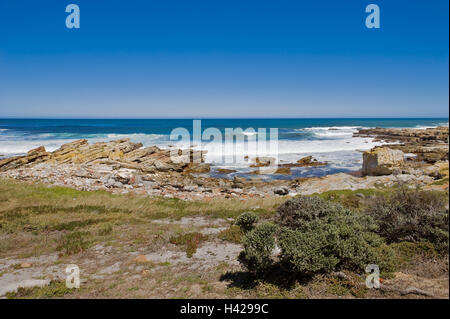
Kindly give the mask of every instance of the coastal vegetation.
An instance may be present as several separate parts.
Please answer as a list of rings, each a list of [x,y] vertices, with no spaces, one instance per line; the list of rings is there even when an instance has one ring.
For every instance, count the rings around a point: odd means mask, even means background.
[[[37,260],[43,260],[48,266],[64,269],[63,264],[80,263],[85,276],[90,276],[80,290],[65,289],[62,285],[62,277],[55,278],[47,287],[22,288],[6,296],[12,298],[133,297],[213,297],[294,298],[327,297],[376,297],[427,296],[413,292],[403,296],[405,281],[416,288],[420,280],[437,287],[417,290],[437,296],[446,296],[443,278],[448,278],[448,255],[442,247],[448,246],[448,192],[411,190],[400,187],[388,189],[345,191],[330,191],[325,194],[298,197],[288,200],[284,197],[261,198],[244,201],[234,198],[205,201],[185,201],[168,198],[151,198],[134,194],[116,195],[101,191],[90,192],[2,179],[0,183],[0,235],[2,239],[0,246],[0,278],[7,279],[10,274],[20,273],[26,260],[40,272]],[[368,289],[363,285],[365,276],[364,268],[367,263],[379,263],[383,281],[390,283],[391,291],[376,291]],[[407,212],[414,212],[424,227],[410,228],[400,222]],[[395,223],[388,227],[385,215],[374,216],[377,211],[383,212],[386,206],[398,215]],[[102,280],[98,272],[102,262],[110,265],[111,271],[102,270],[110,280]],[[150,251],[142,261],[134,261],[136,255],[144,251]],[[168,253],[182,261],[154,257]],[[227,256],[221,256],[221,249],[232,252]],[[401,196],[408,198],[408,208],[403,206],[404,200]],[[173,292],[163,293],[164,287],[171,287]],[[119,262],[123,265],[117,269],[113,266]],[[248,271],[241,270],[238,260]],[[405,236],[393,236],[400,231]],[[408,236],[405,229],[416,236]],[[110,257],[107,251],[115,251]]]
[[[413,249],[426,247],[426,251],[439,252],[444,255],[448,254],[449,232],[448,217],[449,219],[448,205],[442,193],[426,192],[401,187],[390,192],[375,196],[369,201],[366,209],[362,211],[355,211],[345,208],[339,204],[324,200],[318,197],[301,196],[287,201],[279,207],[277,213],[273,219],[274,223],[265,222],[250,230],[243,228],[246,233],[242,241],[244,248],[239,257],[242,264],[252,273],[258,276],[264,276],[276,267],[298,275],[309,276],[319,273],[327,273],[344,270],[362,272],[367,264],[377,264],[383,272],[392,272],[395,268],[395,250],[407,247]],[[274,254],[275,246],[279,246],[279,252]],[[389,246],[385,244],[400,243],[400,245]]]
[[[167,150],[131,142],[127,139],[90,144],[86,140],[72,141],[49,153],[42,146],[23,155],[0,160],[0,295],[12,298],[349,298],[448,297],[448,251],[449,233],[448,200],[448,126],[431,129],[379,129],[361,130],[355,134],[403,143],[373,148],[363,154],[363,169],[359,172],[331,174],[321,177],[282,179],[267,179],[251,175],[248,179],[238,175],[217,177],[210,175],[211,166],[201,161],[195,165],[174,162]],[[75,264],[80,268],[81,289],[66,289],[62,286],[66,277],[65,266]],[[368,264],[376,264],[380,271],[381,289],[368,289],[365,285]],[[283,163],[284,167],[294,170],[327,165],[307,156],[293,163]],[[248,160],[263,168],[273,160],[267,157]],[[196,155],[190,149],[187,157]],[[222,171],[224,175],[237,173]]]

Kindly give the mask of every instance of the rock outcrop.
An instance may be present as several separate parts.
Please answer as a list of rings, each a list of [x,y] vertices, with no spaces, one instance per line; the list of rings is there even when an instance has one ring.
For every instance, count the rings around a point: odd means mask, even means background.
[[[304,167],[305,167],[325,166],[329,164],[326,162],[321,162],[311,156],[305,156],[307,157],[303,157],[296,161],[296,163],[289,163],[279,164],[280,167],[285,168]]]
[[[383,128],[361,129],[353,136],[366,137],[373,137],[374,141],[393,142],[397,144],[389,144],[389,148],[400,150],[404,153],[411,153],[416,155],[415,158],[416,161],[421,161],[432,164],[438,161],[445,161],[449,159],[449,127],[437,127],[435,128],[420,129],[406,128],[402,129],[394,128]]]
[[[371,176],[388,175],[393,173],[396,169],[400,169],[404,163],[404,153],[399,150],[395,150],[385,147],[379,147],[363,153],[363,161],[362,174],[365,176],[369,175]]]
[[[272,158],[260,158],[256,161],[260,169],[258,173],[247,178],[234,175],[233,179],[225,178],[216,178],[207,174],[212,167],[203,161],[204,152],[194,150],[162,149],[155,146],[143,148],[141,143],[134,143],[127,139],[90,144],[86,140],[78,140],[63,145],[52,153],[41,147],[31,150],[26,155],[0,159],[0,178],[11,178],[31,182],[37,181],[52,185],[68,187],[83,190],[105,190],[112,193],[123,194],[131,192],[138,194],[188,200],[210,199],[216,197],[247,199],[255,197],[278,196],[293,196],[297,194],[311,194],[330,190],[347,189],[359,189],[381,187],[391,187],[397,183],[426,187],[448,188],[445,178],[448,174],[448,161],[440,161],[432,164],[414,159],[403,162],[403,155],[397,147],[401,144],[391,145],[387,148],[379,148],[366,154],[365,169],[368,175],[390,174],[398,169],[398,173],[389,175],[360,177],[342,173],[330,175],[321,178],[267,179],[259,175],[271,164]],[[327,165],[307,156],[294,163],[279,164],[276,171],[270,173],[290,175],[292,167]],[[437,147],[435,141],[425,147]],[[222,170],[222,173],[234,173],[234,170]],[[420,144],[420,151],[424,154],[424,146]],[[409,143],[410,150],[415,143]]]
[[[276,164],[276,159],[273,157],[256,157],[255,159],[255,163],[250,165],[250,167],[263,167],[272,166]]]
[[[0,171],[4,171],[18,168],[24,166],[28,166],[43,162],[47,162],[51,164],[82,164],[89,165],[104,164],[109,165],[117,169],[120,168],[131,169],[146,173],[175,171],[180,172],[187,170],[194,172],[198,171],[202,172],[209,171],[209,166],[203,164],[205,151],[198,151],[190,149],[186,150],[163,150],[155,146],[143,148],[141,143],[134,143],[127,139],[121,139],[108,142],[102,142],[90,144],[84,139],[80,139],[63,145],[58,149],[53,152],[47,152],[43,146],[29,151],[27,155],[9,158],[0,161]]]
[[[425,129],[409,128],[379,128],[359,129],[357,133],[353,134],[356,136],[365,137],[375,137],[374,141],[398,142],[419,144],[424,143],[449,143],[449,127],[442,127],[429,128]]]

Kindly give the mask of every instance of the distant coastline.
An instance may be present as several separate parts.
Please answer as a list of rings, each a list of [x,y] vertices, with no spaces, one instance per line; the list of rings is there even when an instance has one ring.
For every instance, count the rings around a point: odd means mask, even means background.
[[[226,128],[278,128],[279,140],[279,150],[280,159],[286,162],[292,162],[303,156],[312,155],[320,161],[329,162],[328,166],[300,170],[296,171],[296,177],[303,177],[322,176],[335,173],[356,171],[360,169],[362,164],[361,152],[381,144],[369,138],[352,137],[359,128],[392,127],[421,128],[441,126],[448,126],[448,118],[363,118],[359,119],[349,118],[332,118],[328,119],[318,118],[303,119],[208,119],[202,120],[202,128],[215,127],[222,131]],[[7,157],[24,154],[29,150],[43,145],[49,151],[53,151],[68,142],[79,139],[86,139],[90,142],[104,142],[116,139],[127,138],[136,143],[143,143],[144,147],[156,145],[161,148],[165,148],[173,143],[169,138],[171,130],[178,127],[192,130],[192,120],[187,119],[35,119],[0,119],[0,156]],[[213,164],[219,160],[213,150],[213,145],[206,145],[207,154],[206,161]],[[244,173],[250,169],[244,167],[236,167],[228,165],[218,167],[237,169]]]

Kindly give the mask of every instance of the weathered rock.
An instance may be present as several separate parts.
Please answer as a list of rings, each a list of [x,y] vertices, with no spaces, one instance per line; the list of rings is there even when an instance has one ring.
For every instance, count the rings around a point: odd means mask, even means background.
[[[108,142],[100,142],[89,145],[87,140],[82,139],[64,144],[54,152],[47,153],[44,147],[40,147],[29,151],[26,156],[21,156],[0,160],[0,170],[4,171],[17,168],[32,163],[36,163],[44,161],[48,161],[52,163],[67,164],[85,164],[89,165],[104,164],[113,166],[114,169],[122,168],[131,169],[145,173],[164,172],[181,172],[186,169],[192,172],[209,172],[209,165],[203,164],[205,151],[187,150],[174,150],[178,154],[187,154],[184,162],[173,162],[170,150],[162,150],[155,146],[142,149],[142,143],[134,143],[127,139],[121,139]],[[119,176],[119,181],[126,185],[131,177],[127,176],[123,177]]]
[[[83,145],[87,145],[88,143],[89,142],[85,139],[78,139],[80,140],[73,141],[62,145],[59,150],[61,151],[64,150],[71,150],[76,149]]]
[[[38,154],[42,153],[46,153],[46,150],[44,146],[40,146],[40,147],[33,149],[29,151],[28,150],[27,156],[37,155]]]
[[[44,152],[39,152],[32,150],[34,151],[30,153],[31,155],[13,157],[0,160],[0,171],[4,171],[21,167],[21,166],[26,165],[32,163],[37,163],[47,159],[48,155],[48,153]]]
[[[276,160],[274,157],[256,157],[255,159],[255,163],[249,166],[252,167],[264,167],[274,165]]]
[[[313,157],[311,156],[307,156],[302,158],[297,161],[298,164],[306,165],[311,163],[313,159]]]
[[[387,175],[392,174],[394,170],[400,168],[404,163],[404,153],[399,150],[393,150],[384,146],[379,148],[375,148],[369,151],[363,153],[363,163],[362,174],[365,175],[377,176],[380,175]]]
[[[135,262],[139,264],[146,263],[150,262],[149,261],[145,255],[139,255],[135,258]]]
[[[371,137],[375,137],[375,139],[381,141],[381,140],[391,142],[399,141],[408,143],[435,142],[441,142],[448,143],[449,135],[449,127],[437,127],[433,128],[421,129],[409,128],[405,128],[401,129],[397,128],[379,128],[359,129],[357,133],[353,134],[356,136]]]
[[[235,176],[233,179],[232,187],[235,188],[240,188],[244,187],[245,183],[246,183],[246,179],[241,177]]]
[[[275,174],[277,174],[290,175],[291,173],[291,169],[288,167],[280,167],[276,169]]]
[[[7,167],[9,167],[7,165],[15,161],[21,157],[10,157],[12,158],[8,158],[1,160],[0,161],[0,168],[3,172],[4,171],[8,169]]]
[[[153,146],[152,147],[148,147],[143,149],[137,149],[132,151],[125,155],[125,157],[128,161],[133,162],[141,162],[141,159],[145,158],[150,155],[151,155],[160,151],[159,147]]]
[[[122,183],[118,181],[116,181],[113,185],[113,187],[118,188],[122,188],[123,187],[123,183]]]
[[[217,171],[220,174],[229,174],[237,172],[235,171],[237,170],[230,169],[218,168]]]
[[[434,164],[436,165],[431,165],[426,167],[422,169],[423,174],[435,178],[435,179],[439,179],[443,178],[443,176],[441,172],[441,165],[439,165],[439,163]]]
[[[110,178],[105,182],[104,183],[105,187],[110,188],[114,187],[114,186],[116,182],[116,180],[112,178]]]
[[[409,129],[387,128],[361,129],[353,135],[363,137],[373,137],[375,141],[394,142],[398,143],[389,145],[389,148],[401,150],[405,153],[411,153],[416,155],[415,158],[416,161],[424,161],[428,163],[434,163],[438,161],[444,161],[449,159],[449,127],[437,127],[435,128],[419,129],[407,128]]]
[[[278,195],[285,195],[289,194],[289,188],[285,186],[280,186],[282,187],[277,187],[273,189],[273,192]]]
[[[211,165],[209,164],[203,164],[195,165],[189,164],[187,168],[184,170],[188,173],[198,174],[202,174],[209,173],[211,169]]]
[[[295,163],[291,163],[279,164],[279,167],[291,168],[296,167],[302,167],[321,166],[325,166],[329,163],[325,162],[320,162],[316,159],[315,159],[311,156],[307,156],[300,159]]]
[[[192,192],[197,190],[199,188],[196,186],[191,185],[187,185],[183,187],[184,192],[185,191]]]
[[[134,175],[133,171],[126,169],[120,169],[115,175],[115,180],[118,181],[123,184],[129,184],[131,179],[135,176]]]
[[[330,175],[324,177],[307,179],[300,184],[297,190],[298,193],[304,195],[310,195],[316,193],[321,193],[333,190],[344,190],[348,189],[351,190],[366,189],[384,187],[391,187],[400,184],[407,183],[408,185],[419,186],[423,186],[434,181],[434,178],[424,175],[418,176],[407,174],[391,175],[373,176],[357,177],[344,173],[340,173],[336,174]]]

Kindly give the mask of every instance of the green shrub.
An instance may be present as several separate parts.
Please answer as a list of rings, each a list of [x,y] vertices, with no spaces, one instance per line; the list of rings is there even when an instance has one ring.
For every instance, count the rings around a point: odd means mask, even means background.
[[[254,228],[254,224],[258,221],[258,217],[255,213],[251,212],[245,212],[238,216],[235,222],[236,225],[240,227],[243,232],[247,232],[253,229]]]
[[[275,234],[278,228],[274,224],[267,222],[257,226],[252,230],[246,233],[242,239],[242,243],[244,247],[244,251],[242,251],[238,257],[239,261],[251,272],[255,274],[259,274],[265,272],[273,265],[273,261],[271,257],[273,251],[275,247]]]
[[[448,252],[449,244],[449,213],[446,207],[446,203],[442,195],[436,192],[412,190],[402,188],[386,197],[376,197],[369,205],[366,211],[368,215],[372,216],[379,226],[378,234],[385,238],[390,243],[407,241],[408,242],[418,242],[427,241],[433,244],[438,251],[443,252]]]
[[[368,264],[381,262],[379,254],[377,249],[383,244],[383,240],[374,232],[377,226],[369,216],[346,209],[338,204],[334,204],[316,197],[300,197],[288,201],[281,206],[275,219],[276,225],[268,223],[258,226],[243,237],[244,250],[240,256],[240,261],[252,272],[260,273],[269,269],[277,261],[284,269],[298,273],[310,275],[320,272],[324,273],[340,269],[349,269],[363,271]],[[277,244],[280,249],[278,260],[274,260],[273,251]]]
[[[275,220],[278,225],[294,229],[303,229],[310,221],[323,218],[334,212],[338,206],[315,196],[311,197],[301,196],[287,201],[278,208]]]
[[[323,217],[303,223],[302,227],[292,229],[284,226],[280,231],[279,242],[281,253],[281,261],[290,269],[300,273],[311,274],[319,272],[328,272],[341,269],[363,270],[368,263],[380,263],[376,250],[383,242],[373,231],[375,226],[372,220],[367,216],[336,206],[333,211]]]
[[[282,252],[281,259],[287,268],[302,273],[312,273],[324,270],[331,270],[335,268],[339,261],[334,255],[327,255],[329,252],[326,233],[322,230],[317,231],[314,226],[310,231],[305,232],[283,228],[280,233],[279,244]]]

